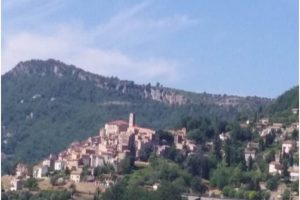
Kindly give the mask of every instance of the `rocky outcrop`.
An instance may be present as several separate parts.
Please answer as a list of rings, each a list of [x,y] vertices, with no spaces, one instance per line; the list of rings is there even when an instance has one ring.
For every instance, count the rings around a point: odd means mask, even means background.
[[[24,75],[51,76],[59,78],[67,77],[81,81],[88,81],[92,83],[97,87],[103,89],[116,91],[125,94],[136,96],[143,99],[148,99],[165,103],[171,105],[183,105],[188,103],[197,104],[213,104],[221,106],[236,106],[251,107],[254,105],[264,105],[270,102],[271,99],[255,97],[244,97],[224,95],[216,95],[204,93],[197,93],[187,92],[169,88],[163,87],[161,85],[151,86],[151,84],[143,85],[134,84],[135,81],[121,80],[116,77],[106,77],[88,72],[71,65],[67,65],[59,61],[52,59],[44,61],[42,60],[33,60],[21,62],[14,68],[6,74],[13,76]]]

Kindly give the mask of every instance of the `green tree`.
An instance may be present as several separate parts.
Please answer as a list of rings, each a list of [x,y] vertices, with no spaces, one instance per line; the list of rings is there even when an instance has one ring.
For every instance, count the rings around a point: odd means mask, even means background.
[[[222,155],[221,151],[222,145],[221,141],[218,135],[216,134],[215,138],[214,139],[214,143],[213,145],[214,149],[214,153],[217,159],[217,160],[221,160],[222,159]]]
[[[126,193],[126,187],[125,183],[121,181],[121,182],[116,183],[116,184],[105,191],[102,195],[102,200],[122,200],[124,196]]]
[[[288,158],[289,166],[293,166],[294,164],[293,154],[291,151],[288,155]]]
[[[268,179],[267,184],[267,188],[273,191],[277,189],[279,182],[279,177],[275,176],[272,176]]]
[[[73,182],[69,187],[69,191],[70,191],[72,197],[76,192],[76,186]]]
[[[251,171],[253,167],[253,160],[251,155],[248,160],[248,171]]]
[[[205,192],[205,189],[202,183],[201,178],[195,177],[193,179],[192,177],[191,183],[191,187],[193,191],[202,193]]]
[[[50,177],[50,182],[52,186],[55,186],[56,184],[56,182],[58,178],[58,176],[54,176],[56,175]]]
[[[127,155],[119,164],[119,172],[123,173],[124,174],[129,174],[131,172],[132,168],[131,162],[129,157]]]
[[[157,191],[157,195],[158,199],[163,200],[181,200],[181,194],[179,190],[170,183],[168,182],[163,182]]]
[[[231,162],[232,153],[231,148],[231,142],[228,138],[225,142],[224,148],[225,156],[225,163],[228,165],[226,166],[230,166]]]
[[[250,200],[254,200],[258,198],[257,192],[255,191],[250,191],[248,194],[248,199]]]
[[[275,151],[276,150],[272,149],[266,154],[265,161],[268,163],[272,161],[275,160]]]
[[[174,139],[173,135],[169,132],[167,131],[159,130],[158,132],[157,130],[157,134],[156,132],[158,139],[159,137],[159,143],[162,144],[167,144],[171,146],[173,143]]]
[[[298,130],[294,130],[292,133],[292,138],[297,141],[299,140],[299,131]]]
[[[290,200],[291,198],[291,193],[289,189],[285,189],[284,193],[282,195],[282,200]]]
[[[299,181],[296,181],[292,183],[291,188],[293,192],[297,192],[298,195],[299,193]]]
[[[65,174],[65,175],[69,176],[70,174],[70,169],[67,167],[66,167],[64,172]]]
[[[30,190],[37,190],[38,188],[38,184],[36,179],[34,178],[31,178],[27,179],[24,183],[24,187],[29,189]]]
[[[263,190],[259,192],[259,199],[265,200],[269,200],[270,198],[270,193],[268,191],[264,190]]]
[[[93,200],[101,200],[101,192],[99,188],[97,188],[93,198]]]
[[[203,155],[202,151],[198,150],[196,153],[189,156],[188,157],[185,162],[184,165],[185,169],[193,175],[197,175],[202,177],[202,173]]]
[[[260,136],[259,141],[259,149],[260,151],[264,151],[265,150],[265,146],[264,141]]]
[[[217,169],[214,170],[212,176],[210,180],[211,185],[216,186],[220,189],[223,189],[223,187],[229,184],[229,178],[232,174],[231,169],[226,167],[221,164],[219,165],[218,165]]]
[[[230,182],[235,185],[238,186],[238,184],[240,184],[242,177],[242,172],[240,168],[241,167],[235,167],[233,171],[231,176],[230,177]]]
[[[283,177],[288,178],[289,178],[288,166],[288,162],[287,159],[284,159],[283,162],[283,169],[282,173]]]

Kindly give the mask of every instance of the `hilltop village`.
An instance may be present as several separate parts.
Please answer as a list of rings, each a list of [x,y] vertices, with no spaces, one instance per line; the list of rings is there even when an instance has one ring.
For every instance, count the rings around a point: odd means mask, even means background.
[[[173,148],[176,152],[183,153],[187,157],[198,154],[202,150],[204,155],[212,153],[218,154],[217,149],[219,149],[220,159],[224,159],[227,162],[228,153],[226,149],[227,142],[231,140],[234,136],[232,131],[225,131],[218,133],[216,138],[200,143],[188,134],[186,126],[175,130],[166,130],[173,137],[173,145],[161,139],[159,134],[154,130],[147,128],[138,126],[135,122],[135,115],[130,112],[128,121],[120,120],[112,121],[105,124],[99,131],[98,135],[79,142],[78,141],[71,143],[67,149],[61,152],[56,155],[52,154],[31,169],[24,164],[19,163],[16,168],[15,176],[11,181],[10,190],[22,190],[23,183],[30,179],[34,178],[38,180],[42,179],[46,179],[54,185],[68,181],[74,184],[84,182],[100,188],[102,192],[116,184],[122,177],[126,169],[124,169],[124,160],[126,160],[128,165],[132,165],[140,167],[147,167],[150,161],[149,156],[150,154],[156,157],[166,157],[166,152]],[[248,139],[242,153],[246,169],[252,170],[252,166],[260,164],[261,157],[266,160],[268,177],[272,177],[266,181],[261,181],[258,186],[260,190],[266,187],[271,190],[267,185],[271,182],[273,177],[288,177],[287,183],[297,183],[299,179],[298,153],[299,143],[295,135],[298,137],[299,123],[295,122],[288,124],[273,122],[268,118],[263,118],[254,123],[249,120],[239,123],[240,130],[251,129],[252,133],[257,132],[259,138],[252,139]],[[227,196],[234,197],[224,190],[224,185],[222,193],[214,193],[216,187],[207,186],[204,192],[201,190],[202,195],[216,198]],[[286,184],[279,184],[279,187],[271,192],[271,196],[276,197],[283,194],[287,186]],[[145,185],[147,190],[156,191],[160,186],[160,182],[156,182],[151,185]],[[62,172],[70,179],[68,180],[57,175]],[[294,115],[298,115],[298,109],[291,109]],[[113,176],[111,171],[117,172]],[[293,197],[298,198],[296,192]],[[218,181],[215,185],[219,188]],[[277,182],[284,183],[283,182],[278,179]]]
[[[155,146],[156,155],[161,155],[163,151],[171,147],[168,145],[157,145],[155,135],[155,130],[138,126],[135,122],[135,115],[130,113],[128,121],[120,120],[113,121],[106,123],[104,127],[100,129],[98,136],[90,137],[86,140],[81,142],[74,142],[65,150],[56,155],[50,154],[49,157],[33,167],[32,177],[37,178],[42,178],[48,175],[50,170],[59,171],[67,169],[70,170],[70,180],[76,182],[82,181],[81,173],[82,173],[84,167],[88,167],[92,174],[94,168],[108,164],[117,169],[119,163],[126,157],[133,157],[136,163],[146,164],[140,160],[142,150],[150,146]],[[186,129],[183,128],[179,130],[171,130],[175,137],[174,139],[176,148],[180,150],[187,148],[190,153],[196,151],[196,145],[194,141],[187,139]],[[18,164],[16,170],[16,179],[12,182],[19,182],[23,178],[30,175],[25,164]],[[19,189],[18,184],[13,184],[12,190],[16,190]]]

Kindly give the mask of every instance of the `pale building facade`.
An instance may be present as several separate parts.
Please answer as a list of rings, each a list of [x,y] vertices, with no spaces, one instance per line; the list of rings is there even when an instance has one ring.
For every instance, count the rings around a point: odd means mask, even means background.
[[[294,182],[299,181],[299,167],[297,166],[292,166],[294,167],[290,167],[288,171],[289,171],[290,175],[290,181]]]
[[[56,162],[55,160],[54,169],[54,170],[58,171],[63,170],[65,165],[63,161],[61,160],[57,160]]]
[[[296,142],[292,140],[286,140],[288,141],[284,141],[282,145],[282,153],[286,153],[287,154],[295,150],[296,146]]]
[[[275,175],[278,174],[280,175],[282,172],[282,168],[283,168],[281,164],[279,162],[273,161],[269,163],[269,174]]]
[[[252,148],[246,148],[244,154],[245,152],[245,161],[248,162],[251,156],[252,160],[254,160],[256,156],[256,150]]]
[[[22,188],[22,183],[20,179],[16,178],[12,179],[14,180],[11,180],[10,184],[11,188],[10,186],[10,191],[15,191],[23,189]]]
[[[25,177],[27,176],[29,172],[27,166],[25,164],[19,163],[16,168],[16,176],[19,177]]]
[[[70,180],[76,183],[80,182],[81,180],[81,171],[77,170],[76,171],[72,171],[70,175]]]
[[[38,166],[34,167],[33,172],[33,177],[36,178],[41,178],[45,176],[48,172],[48,166],[44,165],[40,166]]]

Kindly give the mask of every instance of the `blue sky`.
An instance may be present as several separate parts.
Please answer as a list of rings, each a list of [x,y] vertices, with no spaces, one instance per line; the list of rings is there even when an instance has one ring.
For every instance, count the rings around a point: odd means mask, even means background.
[[[180,0],[144,1],[112,0],[108,1],[92,0],[87,1],[63,0],[2,0],[2,74],[8,71],[20,61],[35,58],[43,59],[54,58],[69,64],[73,64],[88,71],[108,76],[117,76],[122,79],[133,80],[138,83],[159,82],[166,86],[192,91],[249,96],[275,97],[298,83],[298,0],[292,0],[200,0],[188,1]]]

